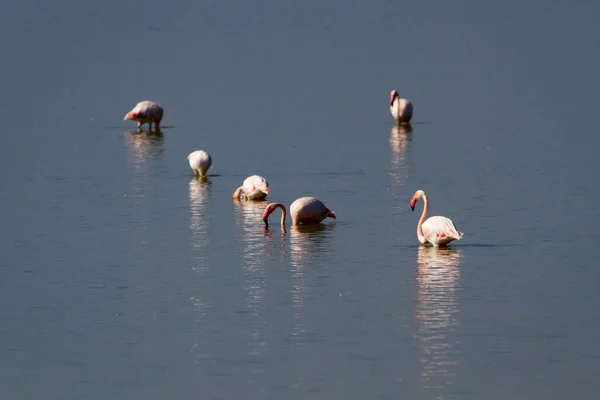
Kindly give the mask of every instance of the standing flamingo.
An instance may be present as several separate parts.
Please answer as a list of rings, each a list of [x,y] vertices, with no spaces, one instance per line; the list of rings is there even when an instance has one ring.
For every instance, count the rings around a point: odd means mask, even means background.
[[[408,100],[400,97],[396,90],[392,90],[390,96],[390,111],[392,115],[396,121],[398,125],[405,124],[409,124],[412,117],[413,112],[413,108],[412,103]]]
[[[205,151],[201,150],[197,150],[189,154],[187,157],[190,166],[194,171],[195,175],[205,177],[207,170],[212,166],[212,160],[210,154]]]
[[[163,115],[163,107],[159,104],[155,102],[151,101],[142,101],[137,104],[132,110],[125,115],[124,120],[134,120],[138,122],[137,129],[140,129],[144,123],[148,123],[149,127],[149,130],[152,130],[152,123],[154,123],[156,132],[159,130],[159,124],[162,119]]]
[[[416,203],[418,200],[422,199],[424,203],[424,208],[417,225],[417,236],[419,241],[424,244],[430,243],[437,247],[446,245],[454,240],[460,240],[463,234],[459,232],[452,221],[448,218],[440,216],[434,216],[425,220],[428,210],[428,201],[424,191],[422,190],[417,190],[410,201],[410,206],[413,211]]]
[[[257,175],[253,175],[246,178],[241,186],[237,188],[233,195],[233,199],[239,200],[242,195],[244,200],[261,200],[265,199],[269,192],[269,185],[266,179],[261,176]]]
[[[324,205],[324,203],[313,197],[303,197],[295,200],[290,206],[290,215],[292,219],[292,225],[307,224],[317,224],[329,217],[334,219],[336,218],[336,214]],[[286,211],[285,206],[281,203],[271,203],[267,205],[262,217],[262,219],[268,227],[268,219],[270,214],[274,212],[278,208],[282,209],[281,225],[285,227]]]

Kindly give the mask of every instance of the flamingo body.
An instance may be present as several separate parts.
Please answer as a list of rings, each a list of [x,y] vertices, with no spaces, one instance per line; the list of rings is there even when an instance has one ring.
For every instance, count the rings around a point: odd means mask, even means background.
[[[159,128],[159,123],[161,122],[163,115],[163,107],[159,104],[155,102],[151,101],[142,101],[137,104],[134,108],[125,115],[124,120],[133,120],[138,122],[137,127],[139,130],[144,123],[149,123],[149,129],[152,130],[152,123],[154,123],[157,132]]]
[[[290,215],[294,225],[303,224],[315,224],[319,223],[328,217],[336,218],[336,214],[326,207],[323,202],[313,197],[303,197],[294,201],[290,206]]]
[[[403,124],[409,124],[412,118],[413,111],[413,107],[412,103],[408,100],[400,97],[396,90],[392,90],[390,96],[390,111],[392,115],[396,121],[398,125]]]
[[[424,244],[430,243],[436,247],[442,246],[442,247],[455,240],[460,240],[462,237],[462,233],[458,232],[452,221],[448,218],[441,216],[432,216],[425,221],[422,225],[423,236],[426,240],[420,242]]]
[[[313,197],[303,197],[295,200],[290,206],[289,210],[293,225],[306,224],[317,224],[321,222],[326,218],[337,218],[336,213],[325,206],[323,202]],[[270,214],[278,208],[282,208],[282,217],[281,221],[282,225],[285,225],[286,209],[284,205],[280,203],[270,203],[267,206],[263,215],[263,220],[268,226],[268,219]]]
[[[201,150],[197,150],[189,154],[187,157],[190,166],[194,172],[196,176],[206,176],[206,173],[212,164],[212,160],[210,154],[205,151]]]
[[[240,195],[245,200],[262,200],[266,198],[269,192],[269,184],[267,180],[263,177],[258,175],[253,175],[246,178],[241,186],[234,192],[233,197],[235,200],[240,199]]]
[[[455,240],[459,240],[462,238],[463,234],[457,230],[452,220],[442,216],[434,216],[426,219],[428,210],[428,201],[424,191],[418,189],[413,196],[410,202],[411,209],[414,211],[415,204],[418,200],[422,199],[424,203],[424,208],[417,225],[417,236],[419,241],[424,244],[430,243],[436,247],[443,247]]]

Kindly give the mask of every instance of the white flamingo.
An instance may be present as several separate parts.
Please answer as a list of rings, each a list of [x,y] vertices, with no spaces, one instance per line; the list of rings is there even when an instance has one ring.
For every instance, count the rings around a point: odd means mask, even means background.
[[[236,200],[239,200],[241,195],[244,200],[261,200],[265,199],[269,192],[269,186],[268,182],[264,177],[257,175],[253,175],[246,178],[241,186],[237,188],[232,197]]]
[[[324,203],[313,197],[303,197],[295,200],[290,206],[290,214],[292,221],[292,225],[307,224],[318,224],[326,218],[336,218],[336,214],[324,205]],[[266,225],[268,226],[268,219],[270,214],[274,212],[278,208],[282,209],[281,225],[285,227],[286,213],[286,207],[281,203],[271,203],[267,205],[262,218]]]
[[[419,241],[424,244],[431,243],[434,247],[444,246],[455,240],[460,240],[463,234],[459,232],[452,221],[448,218],[440,216],[435,216],[431,217],[426,220],[428,209],[428,201],[424,191],[422,190],[417,190],[410,201],[410,206],[413,211],[418,200],[422,199],[424,203],[423,211],[417,225],[417,236]]]
[[[189,154],[187,157],[190,166],[194,172],[196,176],[202,176],[202,177],[206,176],[206,173],[212,164],[212,160],[210,154],[205,151],[201,150],[197,150]]]
[[[412,103],[408,100],[400,97],[396,90],[392,90],[390,94],[390,111],[392,115],[396,121],[398,125],[403,124],[409,124],[412,117],[413,111],[413,107]]]
[[[163,115],[163,107],[159,104],[155,102],[151,101],[142,101],[137,104],[134,108],[125,115],[124,120],[134,120],[138,122],[137,127],[139,130],[144,123],[149,123],[149,130],[152,130],[152,123],[154,123],[156,132],[159,128],[159,123],[161,122]]]

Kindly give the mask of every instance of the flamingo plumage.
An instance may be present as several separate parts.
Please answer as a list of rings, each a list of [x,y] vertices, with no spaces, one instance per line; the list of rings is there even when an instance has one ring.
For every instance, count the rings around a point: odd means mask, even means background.
[[[206,176],[206,173],[212,164],[212,160],[210,154],[205,151],[201,150],[197,150],[189,154],[187,157],[190,166],[194,172],[196,176]]]
[[[396,121],[398,125],[405,124],[409,124],[411,120],[413,113],[413,107],[412,103],[408,100],[400,97],[396,90],[392,90],[390,94],[390,111],[392,115]]]
[[[253,175],[248,177],[243,181],[242,186],[238,187],[233,194],[233,199],[238,200],[241,198],[245,200],[264,200],[268,194],[270,189],[268,181],[264,177],[257,175]]]
[[[154,123],[156,132],[159,130],[159,123],[161,122],[163,115],[163,107],[159,104],[155,102],[151,101],[142,101],[137,104],[134,108],[125,115],[124,120],[132,120],[137,121],[137,129],[140,129],[144,123],[148,123],[149,127],[149,130],[152,130],[152,123]]]
[[[292,225],[307,224],[318,224],[326,218],[331,218],[336,219],[336,213],[326,207],[324,203],[316,198],[312,197],[303,197],[297,199],[291,204],[289,208],[292,221]],[[286,213],[286,207],[281,203],[271,203],[266,206],[262,219],[268,227],[268,219],[270,214],[274,212],[278,208],[282,209],[281,225],[285,227]]]
[[[459,240],[462,238],[463,234],[457,230],[452,220],[442,216],[434,216],[426,219],[428,210],[428,201],[424,191],[422,190],[417,190],[410,201],[410,206],[413,211],[418,200],[423,200],[424,206],[422,214],[417,225],[417,236],[419,241],[424,244],[430,243],[436,247],[442,247],[455,240]]]

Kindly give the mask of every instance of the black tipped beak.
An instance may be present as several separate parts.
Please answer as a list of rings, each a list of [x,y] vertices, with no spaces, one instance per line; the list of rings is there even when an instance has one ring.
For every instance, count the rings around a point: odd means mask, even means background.
[[[411,205],[411,210],[414,211],[414,206]]]
[[[269,220],[265,219],[263,220],[265,224],[265,228],[266,226],[268,229],[268,224],[269,226],[268,221]]]

